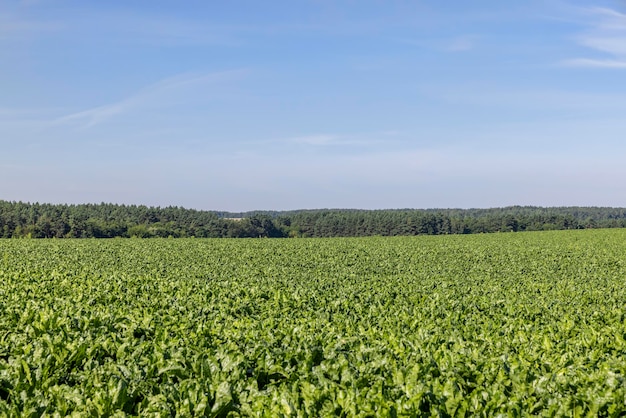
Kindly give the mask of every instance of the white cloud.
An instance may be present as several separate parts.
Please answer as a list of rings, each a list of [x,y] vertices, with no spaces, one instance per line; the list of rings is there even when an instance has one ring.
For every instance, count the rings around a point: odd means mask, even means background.
[[[270,150],[249,150],[224,153],[207,153],[192,155],[165,155],[155,158],[126,160],[110,159],[72,164],[58,164],[50,159],[34,166],[27,163],[21,166],[12,160],[5,165],[0,162],[0,193],[10,200],[78,202],[101,202],[140,203],[164,206],[171,204],[206,209],[238,210],[337,207],[374,208],[427,207],[482,207],[515,204],[624,206],[626,168],[618,151],[610,155],[599,151],[581,155],[567,147],[557,154],[524,145],[514,150],[466,146],[450,147],[413,148],[400,151],[380,151],[357,155],[309,154],[305,156],[300,152],[276,155]]]
[[[166,105],[172,101],[172,97],[180,90],[191,87],[196,88],[204,84],[211,84],[229,80],[246,72],[242,70],[229,70],[231,71],[215,72],[200,74],[186,73],[163,79],[144,88],[136,93],[114,103],[96,107],[66,115],[55,120],[54,124],[73,124],[83,128],[89,128],[102,123],[114,117],[139,108]]]
[[[19,13],[16,13],[7,6],[0,2],[0,40],[7,39],[13,39],[38,34],[47,33],[60,30],[64,25],[60,22],[47,19],[35,19],[22,17]]]
[[[432,39],[420,39],[398,38],[393,38],[393,40],[401,43],[420,47],[429,49],[433,49],[446,52],[462,52],[474,49],[480,36],[467,34],[468,35],[460,35],[452,38]]]
[[[580,40],[581,44],[594,49],[616,56],[625,57],[626,55],[626,27],[620,37],[616,34],[611,37],[607,36],[601,37],[592,36],[582,37]]]
[[[342,137],[338,135],[333,135],[323,134],[321,135],[311,135],[292,138],[288,139],[287,142],[297,143],[311,145],[328,145],[333,142],[335,142]]]
[[[233,26],[216,24],[209,22],[202,22],[189,19],[185,20],[162,16],[141,16],[112,13],[104,16],[93,16],[91,23],[104,33],[111,32],[122,36],[118,40],[125,42],[136,42],[154,45],[225,45],[232,46],[242,44],[236,34],[253,28],[242,26]]]
[[[626,24],[626,14],[621,13],[615,10],[609,8],[597,7],[587,9],[588,15],[596,15],[602,17],[602,20],[597,24],[601,28],[610,30],[613,29],[624,29],[624,25]]]
[[[343,134],[331,134],[327,133],[321,134],[314,134],[291,137],[286,139],[273,140],[266,142],[293,144],[298,144],[302,145],[319,147],[330,146],[363,146],[374,145],[383,143],[387,143],[401,135],[401,132],[396,130],[387,130],[387,131],[363,133]]]
[[[622,112],[626,111],[626,95],[618,93],[594,93],[570,91],[554,88],[550,89],[546,88],[540,89],[533,88],[503,87],[486,83],[474,83],[470,84],[448,85],[424,85],[419,90],[428,97],[456,105],[473,105],[504,108],[542,111],[561,110],[575,110],[611,112],[617,111]],[[619,61],[612,64],[619,65]]]
[[[583,10],[587,20],[588,30],[576,37],[576,41],[582,46],[596,51],[597,53],[605,55],[605,58],[587,57],[582,57],[565,60],[561,63],[566,66],[575,67],[606,68],[626,68],[626,15],[612,9],[606,8],[591,8]]]
[[[464,35],[466,36],[461,36],[448,41],[446,49],[452,52],[458,52],[467,51],[471,50],[475,48],[478,37],[473,35]]]
[[[597,59],[579,58],[577,59],[572,59],[563,61],[562,63],[564,66],[575,67],[602,68],[626,68],[626,60],[617,60],[613,59],[605,60]]]
[[[20,109],[16,108],[0,107],[0,119],[14,120],[34,117],[40,115],[44,112],[48,111],[49,113],[50,109]]]
[[[361,208],[404,207],[468,207],[503,206],[511,204],[573,205],[577,204],[619,206],[624,204],[625,185],[621,180],[626,170],[619,156],[593,155],[579,156],[566,150],[559,154],[548,154],[532,149],[511,151],[501,150],[472,149],[468,147],[441,147],[388,152],[384,151],[358,155],[309,155],[305,158],[298,154],[269,158],[263,153],[250,152],[227,155],[207,155],[179,160],[168,159],[164,166],[176,173],[180,183],[179,189],[201,191],[185,195],[183,205],[213,209],[288,209],[322,207],[357,207]],[[210,203],[190,202],[191,196],[211,196]],[[171,188],[160,192],[161,200],[176,192]],[[180,180],[181,173],[185,173],[185,182]],[[155,168],[141,168],[146,172]]]

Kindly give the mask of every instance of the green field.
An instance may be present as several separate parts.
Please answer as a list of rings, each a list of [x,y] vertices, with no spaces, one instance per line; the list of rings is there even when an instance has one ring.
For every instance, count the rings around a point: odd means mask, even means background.
[[[126,415],[179,416],[503,416],[624,416],[626,410],[626,230],[587,230],[480,235],[382,238],[253,240],[168,239],[62,240],[0,240],[0,415],[19,416],[122,416]]]

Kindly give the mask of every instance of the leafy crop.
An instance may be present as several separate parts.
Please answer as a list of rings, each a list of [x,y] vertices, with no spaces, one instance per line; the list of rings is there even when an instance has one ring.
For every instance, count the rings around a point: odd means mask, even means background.
[[[470,236],[273,240],[0,240],[0,415],[19,416],[326,416],[599,416],[626,415],[626,230],[595,230]]]

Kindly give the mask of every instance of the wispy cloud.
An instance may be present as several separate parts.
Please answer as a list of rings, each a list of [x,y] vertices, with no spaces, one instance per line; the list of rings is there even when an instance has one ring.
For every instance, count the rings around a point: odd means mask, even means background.
[[[278,165],[274,152],[221,155],[206,155],[167,160],[166,166],[175,172],[202,173],[202,176],[190,175],[185,186],[189,190],[203,190],[205,195],[219,196],[230,195],[220,200],[230,205],[257,208],[332,207],[479,207],[526,203],[548,205],[609,203],[615,206],[623,205],[625,187],[619,176],[626,171],[618,153],[608,156],[600,152],[581,155],[565,147],[561,153],[545,153],[540,147],[517,149],[513,155],[510,150],[477,148],[469,146],[437,146],[430,148],[409,148],[402,150],[377,150],[371,153],[353,154],[312,154],[303,160],[297,151],[289,157],[283,156]],[[218,189],[223,183],[207,180],[213,178],[229,178],[228,188]],[[255,182],[250,182],[250,172],[255,172]],[[603,186],[612,193],[601,191]],[[406,190],[417,191],[407,195]],[[243,172],[240,167],[249,168]]]
[[[9,13],[0,1],[0,40],[6,37],[21,35],[26,33],[35,34],[45,31],[62,29],[63,35],[79,38],[89,37],[93,39],[100,38],[122,44],[135,44],[172,47],[177,46],[239,46],[255,41],[260,36],[282,36],[286,34],[313,33],[340,34],[353,36],[374,33],[401,25],[406,26],[414,24],[414,20],[404,16],[395,15],[370,18],[326,18],[296,19],[292,21],[258,19],[253,23],[234,20],[221,21],[202,14],[184,17],[160,13],[138,13],[109,6],[101,7],[97,11],[86,9],[74,10],[61,14],[50,13],[45,20],[27,20],[22,13]],[[40,0],[28,0],[34,10]]]
[[[140,43],[144,44],[173,46],[184,45],[222,45],[233,46],[242,44],[239,34],[252,30],[253,27],[219,24],[191,19],[180,19],[164,16],[141,16],[112,13],[101,16],[92,16],[93,23],[101,33],[117,35],[118,41],[128,43]]]
[[[443,85],[422,85],[419,90],[426,96],[435,100],[457,105],[464,105],[533,110],[544,112],[548,111],[569,110],[567,111],[579,110],[587,112],[598,111],[604,113],[613,111],[623,113],[626,109],[626,96],[620,92],[610,93],[598,93],[582,92],[553,88],[504,87],[487,83],[473,83],[469,84]]]
[[[406,44],[420,47],[422,48],[433,49],[446,52],[462,52],[471,50],[475,48],[480,37],[476,35],[468,34],[450,38],[436,39],[418,39],[398,38],[394,38],[395,41]]]
[[[231,71],[215,72],[200,74],[186,73],[163,79],[144,88],[132,95],[113,103],[108,104],[69,114],[55,120],[54,124],[70,124],[85,128],[89,128],[105,122],[114,117],[136,109],[147,107],[153,107],[161,105],[166,105],[172,101],[172,95],[190,87],[197,87],[204,84],[212,84],[230,80],[245,73],[245,70],[229,70]]]
[[[26,36],[60,30],[64,26],[58,22],[34,20],[30,20],[22,18],[8,12],[4,12],[0,17],[0,40]]]
[[[616,59],[597,59],[580,58],[576,59],[572,59],[563,61],[564,66],[576,67],[599,68],[612,68],[617,69],[626,68],[626,60]]]
[[[566,60],[561,63],[566,66],[577,67],[602,68],[626,68],[626,15],[612,9],[595,7],[583,10],[588,22],[589,29],[585,32],[576,37],[576,41],[582,46],[594,50],[598,53],[605,55],[605,57],[582,57]]]
[[[122,11],[104,8],[96,12],[83,9],[79,11],[70,8],[63,13],[56,13],[47,11],[42,15],[41,0],[28,0],[12,6],[0,3],[0,40],[31,36],[41,36],[53,32],[57,35],[83,38],[87,36],[91,38],[102,37],[120,43],[142,44],[166,46],[195,45],[241,45],[241,39],[239,35],[257,29],[248,25],[230,25],[203,20],[199,18],[178,18],[167,15],[133,14],[126,10]]]
[[[301,144],[321,146],[325,145],[329,145],[341,141],[341,135],[320,134],[318,135],[312,135],[289,138],[286,142],[296,143]]]
[[[338,146],[363,146],[374,145],[383,143],[387,143],[395,137],[398,137],[401,133],[398,131],[391,130],[387,131],[352,134],[317,134],[297,136],[271,142],[275,142],[319,147]]]
[[[14,108],[0,107],[0,119],[16,119],[20,118],[29,117],[41,113],[40,111],[31,109],[18,109]]]
[[[474,35],[465,35],[454,38],[450,40],[445,43],[445,48],[447,51],[456,52],[468,51],[474,49],[476,45],[477,41],[479,37]]]

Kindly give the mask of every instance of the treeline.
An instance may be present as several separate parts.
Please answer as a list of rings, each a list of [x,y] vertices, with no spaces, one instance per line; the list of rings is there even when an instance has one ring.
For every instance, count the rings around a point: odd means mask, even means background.
[[[0,238],[68,238],[163,237],[324,237],[460,234],[546,230],[626,227],[626,208],[578,207],[562,207],[550,208],[523,206],[489,209],[462,209],[336,210],[260,211],[240,213],[202,211],[173,207],[155,207],[109,204],[62,205],[0,201]]]

